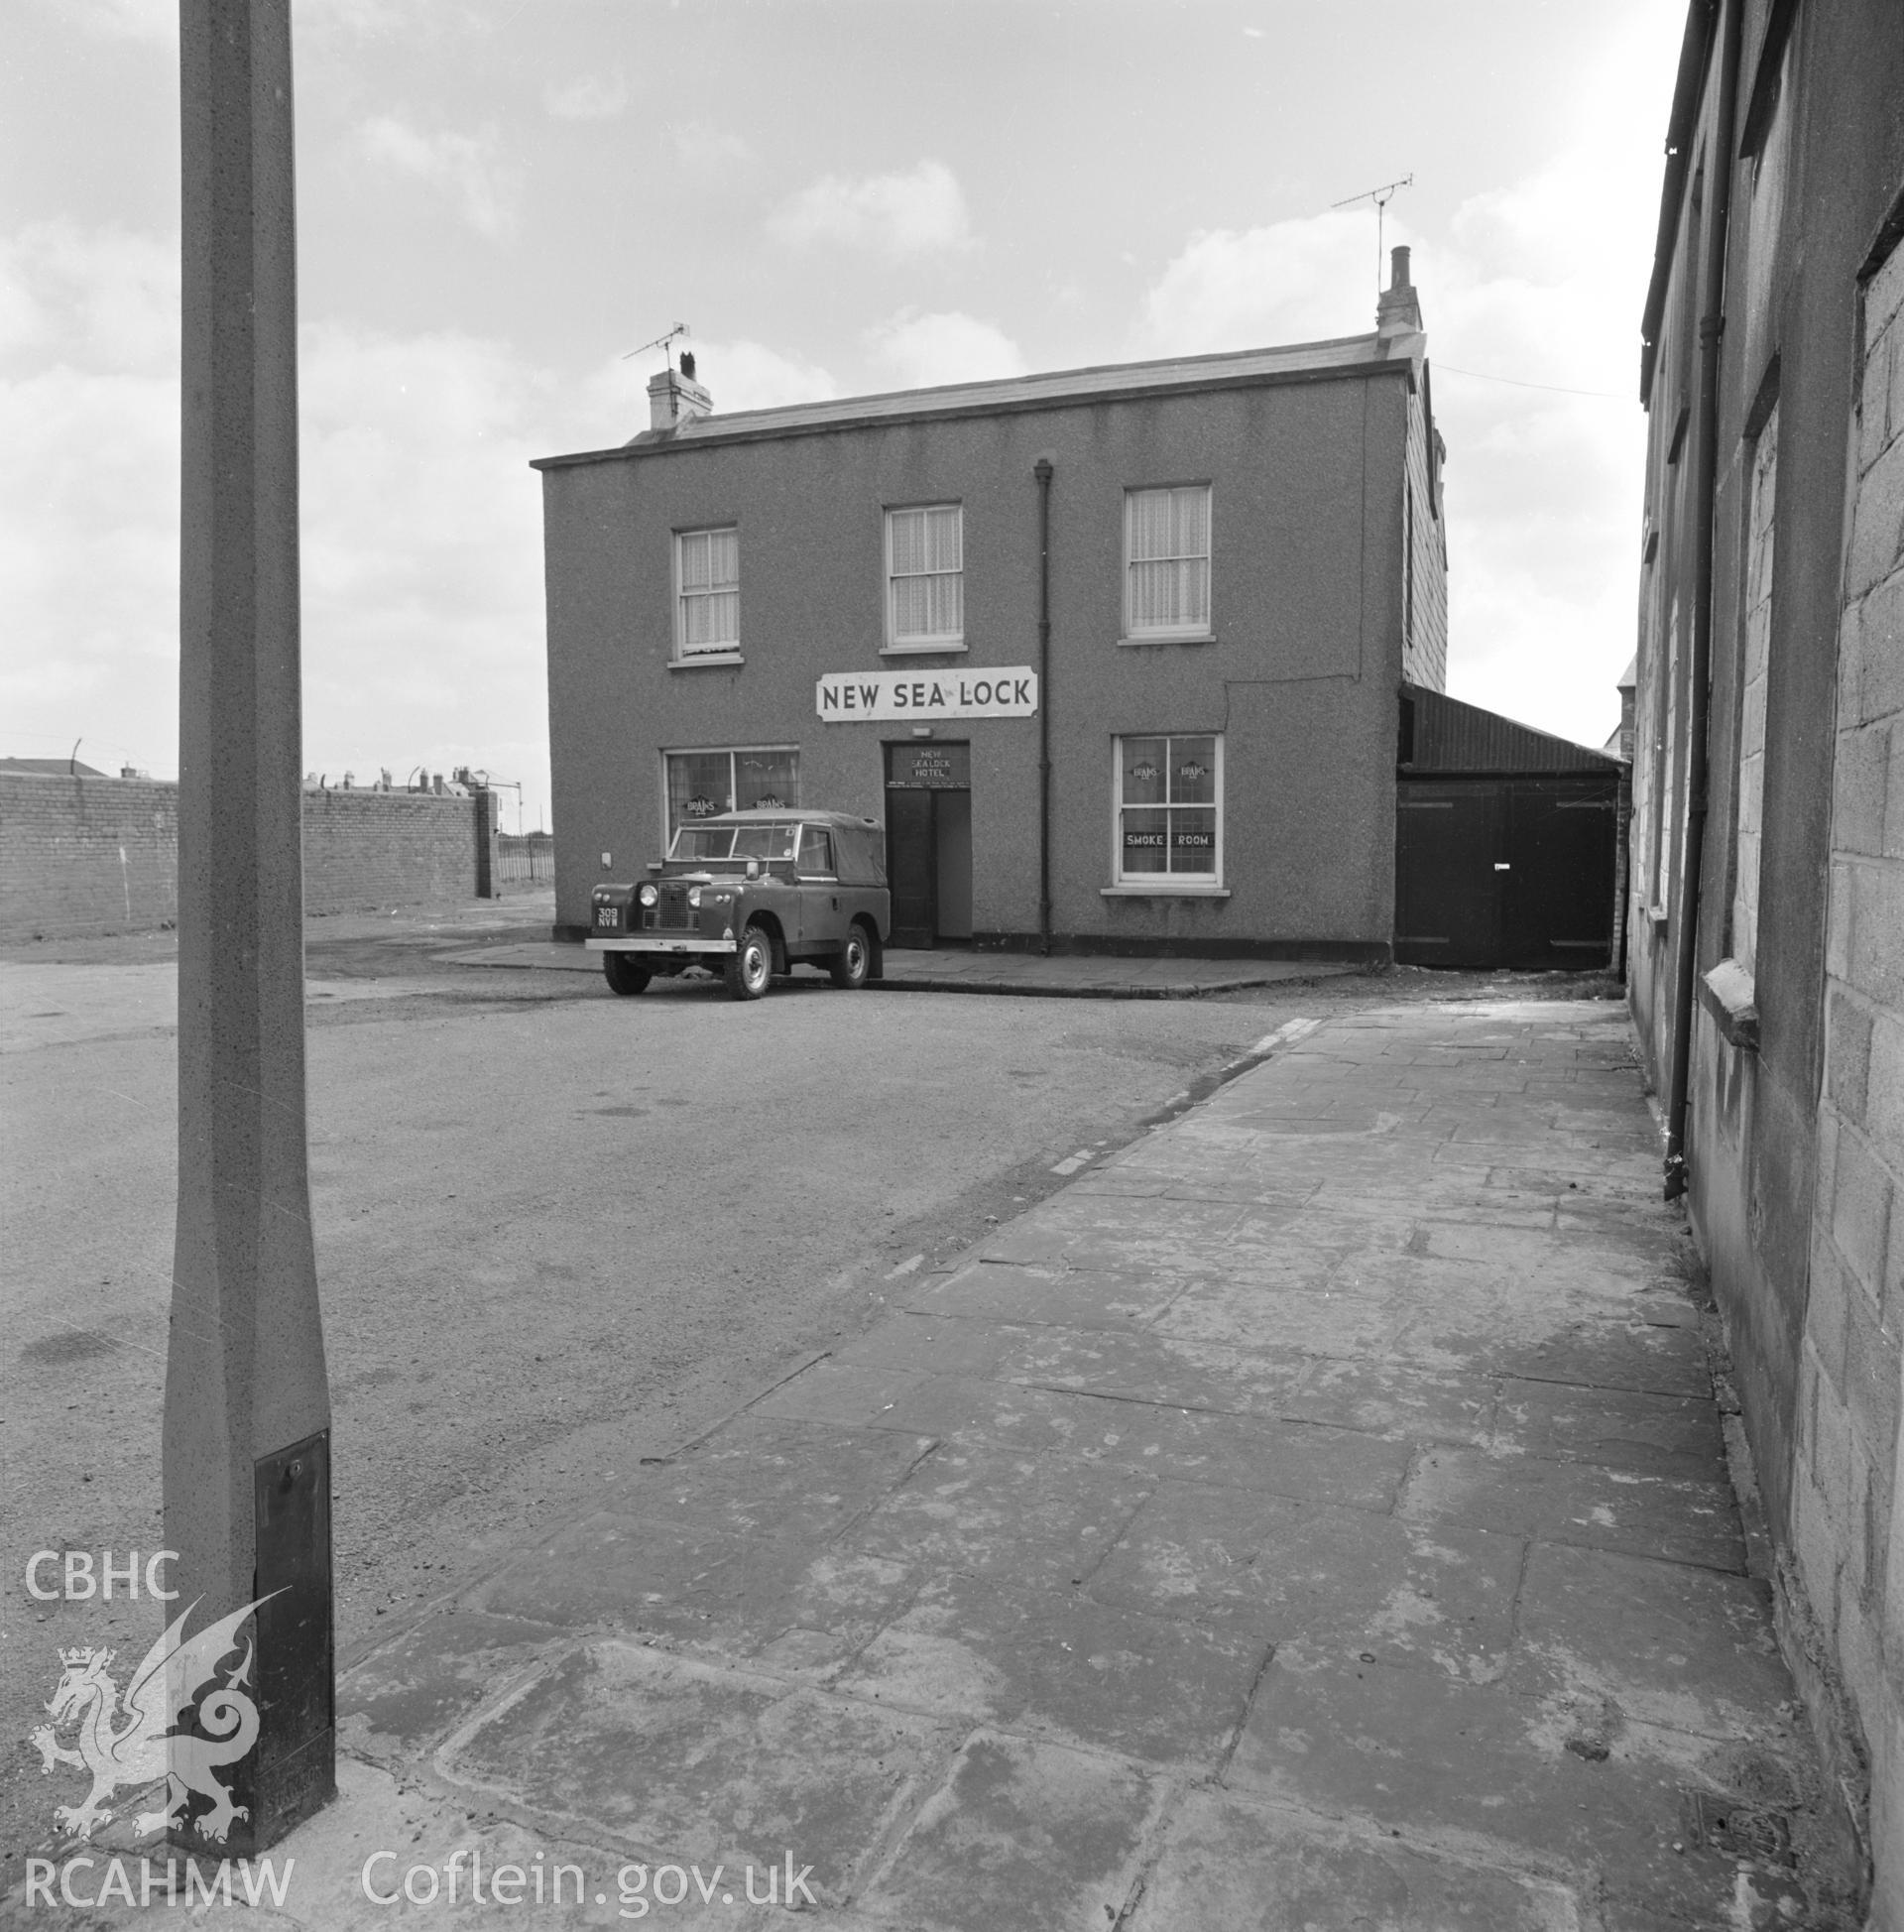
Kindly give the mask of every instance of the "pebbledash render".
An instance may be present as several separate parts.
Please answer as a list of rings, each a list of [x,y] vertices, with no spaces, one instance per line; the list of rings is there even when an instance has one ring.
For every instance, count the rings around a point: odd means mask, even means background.
[[[955,944],[1385,960],[1393,940],[1397,696],[1402,680],[1440,690],[1446,664],[1446,545],[1425,338],[1405,249],[1397,249],[1373,333],[1292,346],[1133,364],[719,416],[687,356],[649,384],[654,426],[616,448],[542,458],[558,934],[580,938],[595,883],[641,876],[683,822],[721,810],[778,803],[864,813],[885,825],[895,946]]]

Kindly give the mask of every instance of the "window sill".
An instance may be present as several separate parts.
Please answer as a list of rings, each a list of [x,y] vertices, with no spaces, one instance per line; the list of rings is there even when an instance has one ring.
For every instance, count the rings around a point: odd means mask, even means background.
[[[1134,649],[1161,646],[1185,646],[1215,645],[1219,640],[1213,632],[1196,633],[1164,633],[1122,637],[1117,640],[1118,649]]]
[[[882,646],[879,654],[883,657],[940,655],[966,655],[968,648],[963,638],[924,642],[909,642]]]
[[[698,654],[688,657],[678,657],[670,661],[668,667],[672,670],[691,670],[706,667],[729,667],[741,665],[745,661],[739,650],[731,652]]]
[[[1186,884],[1177,885],[1165,884],[1152,885],[1123,884],[1100,889],[1103,898],[1195,898],[1225,900],[1232,896],[1230,890],[1217,885],[1204,883]]]
[[[1701,978],[1702,998],[1724,1036],[1735,1047],[1756,1053],[1759,1042],[1759,1018],[1755,1003],[1755,986],[1752,976],[1736,959],[1726,958]]]

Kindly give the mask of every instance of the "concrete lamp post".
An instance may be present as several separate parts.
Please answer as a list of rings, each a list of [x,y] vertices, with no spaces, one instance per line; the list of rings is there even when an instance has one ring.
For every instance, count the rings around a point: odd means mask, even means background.
[[[178,1207],[164,1425],[164,1507],[180,1610],[194,1605],[184,1637],[256,1604],[222,1655],[178,1665],[169,1792],[174,1843],[227,1858],[270,1846],[334,1793],[333,1623],[330,1549],[329,1405],[308,1203],[303,1019],[296,253],[290,0],[181,0],[182,373]],[[256,1739],[244,1752],[233,1701],[256,1704]],[[222,1729],[223,1759],[211,1781],[202,1769]],[[228,1687],[222,1714],[192,1691]],[[229,1806],[205,1791],[207,1780],[226,1788]]]

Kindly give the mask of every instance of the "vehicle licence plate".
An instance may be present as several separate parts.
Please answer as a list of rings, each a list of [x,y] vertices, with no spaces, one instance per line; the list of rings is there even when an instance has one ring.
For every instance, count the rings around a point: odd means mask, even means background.
[[[618,929],[620,925],[620,917],[618,908],[608,906],[604,906],[596,907],[596,923],[598,927]]]

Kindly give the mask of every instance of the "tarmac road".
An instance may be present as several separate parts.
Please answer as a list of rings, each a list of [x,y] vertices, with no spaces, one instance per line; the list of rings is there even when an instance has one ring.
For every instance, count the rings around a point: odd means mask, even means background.
[[[703,982],[617,1001],[593,975],[446,969],[431,953],[481,922],[466,916],[455,932],[370,921],[313,927],[308,1067],[311,1184],[334,1409],[335,1554],[341,1653],[375,1633],[382,1616],[469,1577],[538,1522],[577,1514],[607,1475],[669,1445],[876,1313],[892,1270],[955,1251],[1060,1183],[1052,1168],[1082,1149],[1119,1144],[1155,1111],[1320,996],[1300,984],[1218,1004],[845,994],[809,978],[740,1007]],[[160,1422],[174,1200],[175,1067],[168,940],[103,941],[0,961],[0,1062],[6,1129],[0,1336],[0,1850],[14,1857],[49,1824],[38,1756],[24,1743],[58,1674],[56,1645],[112,1642],[130,1664],[159,1629],[150,1602],[34,1603],[24,1593],[25,1562],[39,1548],[147,1553],[160,1545]]]

